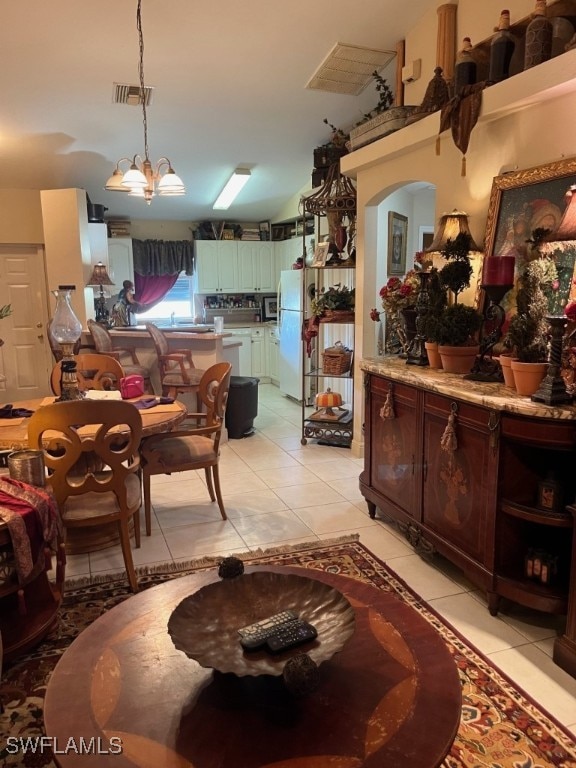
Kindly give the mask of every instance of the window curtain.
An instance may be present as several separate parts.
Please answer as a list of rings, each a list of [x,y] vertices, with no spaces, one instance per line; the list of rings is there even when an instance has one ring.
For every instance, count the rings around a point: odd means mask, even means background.
[[[134,272],[144,276],[155,276],[179,274],[183,272],[189,276],[193,275],[195,266],[194,245],[192,241],[178,241],[144,240],[132,239],[133,250]]]
[[[151,309],[162,300],[174,285],[180,273],[184,272],[188,276],[193,275],[195,266],[194,247],[192,241],[178,241],[144,240],[132,239],[135,280],[135,296],[140,308],[144,312]]]
[[[141,312],[145,312],[151,309],[162,300],[174,285],[178,278],[178,274],[155,276],[145,276],[135,272],[135,297]]]

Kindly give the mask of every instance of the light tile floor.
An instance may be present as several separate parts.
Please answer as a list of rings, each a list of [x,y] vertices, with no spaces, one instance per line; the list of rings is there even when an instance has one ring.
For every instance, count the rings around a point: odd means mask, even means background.
[[[490,660],[576,735],[576,681],[551,661],[554,637],[562,627],[562,619],[505,603],[497,618],[489,614],[484,596],[470,584],[461,572],[440,556],[430,563],[420,558],[390,524],[369,518],[365,502],[358,489],[358,475],[364,462],[353,457],[348,449],[300,443],[301,407],[282,396],[274,385],[260,385],[256,434],[241,440],[231,440],[222,447],[220,467],[224,499],[229,520],[223,522],[216,504],[209,501],[202,471],[153,477],[153,528],[151,537],[142,536],[142,548],[133,551],[136,565],[189,560],[205,555],[219,555],[358,532],[362,543],[383,560],[423,598]],[[68,558],[67,577],[122,571],[123,563],[119,546],[108,550]]]

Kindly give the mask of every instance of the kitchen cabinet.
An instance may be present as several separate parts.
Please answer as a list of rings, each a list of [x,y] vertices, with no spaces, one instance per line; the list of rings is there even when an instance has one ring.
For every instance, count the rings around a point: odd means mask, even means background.
[[[237,241],[196,241],[196,292],[203,294],[226,293],[233,293],[238,291],[238,260]]]
[[[237,244],[238,278],[238,290],[242,292],[276,292],[277,286],[273,242],[261,242],[241,241]]]
[[[111,292],[116,294],[122,289],[122,285],[125,280],[129,280],[134,283],[133,251],[131,238],[108,238],[108,261],[110,278],[114,281],[114,286],[110,288]]]
[[[265,328],[261,327],[259,328],[252,328],[251,339],[252,363],[252,376],[261,379],[268,376],[266,361]]]
[[[576,544],[574,537],[576,478],[573,470],[576,447],[576,406],[550,407],[532,402],[500,385],[466,381],[457,376],[425,369],[417,371],[398,358],[368,358],[359,364],[365,373],[365,461],[359,484],[372,517],[379,512],[396,523],[416,550],[428,554],[439,552],[464,571],[473,583],[486,591],[490,613],[496,614],[502,597],[547,613],[568,614],[566,631],[554,643],[554,661],[576,677]],[[541,491],[552,487],[552,500]]]

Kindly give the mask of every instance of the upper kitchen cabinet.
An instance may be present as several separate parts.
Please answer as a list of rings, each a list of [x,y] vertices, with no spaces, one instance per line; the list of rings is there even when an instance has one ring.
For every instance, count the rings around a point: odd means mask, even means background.
[[[123,282],[128,279],[134,284],[134,272],[132,242],[132,238],[108,238],[108,256],[109,274],[114,283],[114,292],[117,293],[121,290]]]
[[[245,292],[276,292],[277,284],[273,246],[271,242],[240,242],[235,243],[237,247],[238,267],[238,290]]]
[[[207,293],[234,293],[238,291],[238,243],[234,241],[220,240],[210,241],[196,241],[196,270],[197,292],[202,294]]]

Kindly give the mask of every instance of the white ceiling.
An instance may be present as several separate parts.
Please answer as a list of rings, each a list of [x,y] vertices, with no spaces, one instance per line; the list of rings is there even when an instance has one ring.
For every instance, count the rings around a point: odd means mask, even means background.
[[[0,163],[2,188],[44,189],[78,187],[86,189],[92,202],[106,205],[110,217],[194,221],[202,219],[258,220],[273,219],[286,201],[310,183],[314,148],[330,139],[324,119],[347,130],[378,102],[378,94],[371,83],[359,97],[306,89],[307,82],[337,42],[392,51],[425,10],[436,5],[435,0],[308,0],[246,0],[242,3],[225,0],[142,0],[142,17],[145,48],[144,71],[146,85],[155,87],[147,118],[151,161],[167,156],[187,187],[186,197],[154,198],[151,205],[123,194],[103,191],[118,158],[144,152],[141,107],[112,104],[114,83],[138,84],[138,42],[136,26],[136,0],[51,0],[2,0],[0,91]],[[252,177],[229,212],[214,212],[211,206],[232,170],[239,166],[252,168]],[[394,65],[383,73],[394,86]]]

